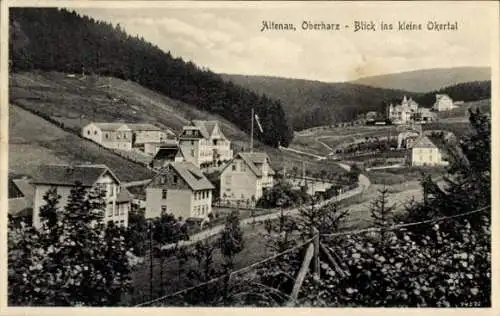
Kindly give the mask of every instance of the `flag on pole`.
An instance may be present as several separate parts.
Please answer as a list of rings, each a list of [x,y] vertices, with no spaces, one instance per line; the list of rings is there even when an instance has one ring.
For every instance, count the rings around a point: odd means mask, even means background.
[[[263,133],[263,129],[260,123],[259,118],[257,114],[255,114],[255,119],[259,128],[259,129],[261,132],[262,133]]]

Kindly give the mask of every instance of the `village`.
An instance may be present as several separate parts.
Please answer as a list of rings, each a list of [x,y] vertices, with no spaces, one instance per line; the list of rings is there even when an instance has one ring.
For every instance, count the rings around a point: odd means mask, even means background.
[[[44,203],[43,197],[49,189],[56,187],[64,202],[69,196],[72,186],[78,182],[89,188],[100,188],[104,190],[107,204],[105,220],[127,227],[129,212],[133,209],[142,209],[147,219],[156,218],[166,213],[173,215],[177,218],[202,226],[214,218],[214,210],[223,207],[238,209],[255,209],[264,193],[280,182],[288,181],[298,190],[309,184],[308,193],[312,195],[323,194],[334,186],[334,196],[352,188],[352,182],[346,186],[327,180],[307,176],[305,170],[273,170],[269,156],[264,152],[253,151],[252,148],[234,153],[229,139],[224,134],[218,121],[194,120],[184,127],[178,136],[170,129],[166,130],[148,123],[93,122],[81,128],[81,137],[96,143],[119,154],[133,153],[140,156],[142,161],[148,161],[148,167],[156,174],[153,179],[124,184],[113,171],[113,166],[89,164],[77,165],[42,165],[35,176],[9,179],[9,214],[36,227],[40,227],[39,209]],[[403,127],[399,133],[393,136],[375,138],[359,141],[345,142],[329,155],[321,158],[348,161],[360,156],[396,152],[397,158],[385,160],[389,165],[372,164],[368,170],[374,170],[402,166],[447,166],[446,155],[430,138],[436,131],[422,132],[422,124],[435,121],[437,113],[454,109],[460,106],[461,102],[454,102],[446,95],[436,95],[436,101],[432,109],[420,107],[415,101],[404,96],[400,105],[388,105],[386,117],[380,121]],[[381,113],[366,113],[365,125],[377,124]],[[257,116],[253,115],[252,120],[257,128],[262,128]],[[207,174],[215,172],[218,177],[208,179]]]

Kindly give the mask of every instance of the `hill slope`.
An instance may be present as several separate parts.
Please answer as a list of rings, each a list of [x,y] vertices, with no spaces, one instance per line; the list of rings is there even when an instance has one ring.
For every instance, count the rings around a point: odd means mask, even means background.
[[[148,170],[118,156],[113,153],[77,136],[84,125],[92,121],[119,121],[152,123],[179,132],[188,120],[197,119],[218,120],[224,133],[231,141],[237,151],[249,147],[249,136],[234,124],[217,115],[202,111],[193,106],[171,99],[132,82],[110,77],[86,76],[74,76],[56,72],[25,72],[11,74],[9,91],[11,104],[10,135],[11,144],[9,149],[11,157],[9,168],[18,173],[31,173],[41,163],[60,163],[81,162],[104,163],[115,169],[120,169],[116,172],[127,181],[143,180],[148,174]],[[294,153],[284,152],[255,140],[254,147],[256,151],[264,151],[269,154],[273,168],[278,170],[285,166],[289,169],[302,166],[302,161],[307,161],[307,168],[314,172],[323,169],[334,170],[340,174],[344,171],[336,165],[314,160]],[[64,130],[41,117],[63,126]],[[20,118],[25,115],[29,119],[25,121]]]
[[[89,73],[115,77],[136,82],[147,88],[192,105],[201,110],[218,114],[237,125],[242,130],[249,131],[251,123],[250,115],[252,107],[258,115],[264,128],[272,132],[256,134],[255,137],[272,146],[287,146],[293,138],[293,132],[286,120],[280,103],[265,96],[256,94],[244,88],[225,82],[215,73],[163,51],[156,46],[137,36],[131,36],[123,31],[119,25],[114,26],[64,9],[50,8],[13,8],[9,11],[11,68],[14,72],[38,70],[71,73]]]
[[[9,110],[9,170],[17,174],[32,175],[38,168],[40,164],[90,163],[105,164],[113,170],[121,180],[125,182],[148,179],[152,177],[152,172],[143,166],[129,161],[116,155],[111,152],[62,129],[38,116],[15,105],[10,105]]]
[[[427,92],[436,90],[461,83],[475,81],[486,81],[491,79],[491,72],[490,68],[482,67],[459,67],[455,68],[441,68],[420,70],[361,78],[351,82],[353,83],[388,89],[399,89],[414,92]]]
[[[223,74],[221,76],[226,80],[250,89],[259,94],[265,94],[282,101],[283,107],[287,116],[292,123],[294,130],[302,130],[313,126],[326,125],[336,122],[353,120],[358,114],[370,111],[382,111],[385,107],[384,102],[395,99],[402,99],[404,95],[415,97],[419,94],[402,91],[376,88],[352,83],[329,83],[314,81],[273,77]]]

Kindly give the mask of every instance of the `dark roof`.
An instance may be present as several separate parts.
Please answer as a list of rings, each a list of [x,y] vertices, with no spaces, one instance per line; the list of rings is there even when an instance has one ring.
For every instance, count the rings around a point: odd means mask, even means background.
[[[215,188],[213,184],[207,179],[200,169],[193,164],[189,162],[176,162],[168,164],[183,178],[192,190],[196,190],[213,189]]]
[[[116,181],[120,183],[118,178],[113,174],[109,168],[104,165],[79,165],[75,166],[67,165],[41,165],[33,178],[32,184],[39,184],[74,186],[76,182],[80,182],[83,186],[92,187],[101,175],[102,176],[105,172],[109,172]]]
[[[24,195],[15,183],[14,180],[9,178],[8,185],[8,197],[9,199],[14,198],[24,197]]]
[[[106,131],[115,131],[120,128],[126,125],[125,123],[114,123],[98,122],[94,122],[90,124],[93,124],[101,129],[101,130]]]
[[[32,203],[31,203],[25,198],[15,198],[17,199],[12,199],[8,201],[8,214],[15,217],[21,217],[28,216],[32,214]]]
[[[24,178],[20,178],[22,179],[14,179],[13,181],[17,187],[22,193],[23,195],[26,199],[29,206],[32,206],[34,200],[35,190],[34,186],[32,184],[30,179]]]
[[[166,159],[169,160],[174,161],[179,151],[179,148],[176,146],[173,146],[169,147],[161,147],[157,152],[153,159],[156,160],[162,160]]]

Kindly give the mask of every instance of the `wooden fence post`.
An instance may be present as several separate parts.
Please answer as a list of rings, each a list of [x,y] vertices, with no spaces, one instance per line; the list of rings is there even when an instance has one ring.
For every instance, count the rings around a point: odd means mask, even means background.
[[[319,232],[315,227],[313,228],[314,236],[313,242],[314,248],[313,268],[313,273],[317,275],[318,278],[320,278],[320,261],[319,257],[320,253],[320,247]]]

